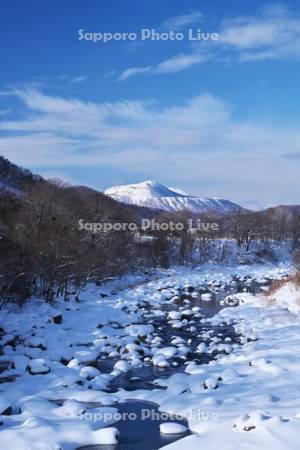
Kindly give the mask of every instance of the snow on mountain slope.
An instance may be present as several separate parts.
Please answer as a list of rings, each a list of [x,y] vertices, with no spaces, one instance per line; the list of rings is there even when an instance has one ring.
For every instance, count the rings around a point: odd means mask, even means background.
[[[105,194],[123,203],[130,204],[163,210],[171,212],[176,212],[182,210],[188,210],[194,213],[207,213],[228,214],[240,210],[240,206],[227,200],[215,198],[201,198],[182,194],[177,190],[172,190],[155,181],[148,180],[137,184],[133,184],[114,186],[105,190]]]

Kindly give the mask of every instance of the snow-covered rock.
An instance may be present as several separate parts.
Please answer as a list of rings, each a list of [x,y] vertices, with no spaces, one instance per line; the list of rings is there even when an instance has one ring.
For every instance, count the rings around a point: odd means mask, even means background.
[[[210,293],[204,293],[206,294],[201,294],[201,300],[204,301],[211,301],[212,299],[212,294]]]
[[[3,396],[1,396],[0,399],[0,415],[7,415],[12,413],[12,408],[9,400],[7,399]]]
[[[45,360],[41,358],[37,358],[39,359],[34,359],[30,360],[28,364],[30,373],[33,375],[42,374],[47,374],[50,370],[50,369],[47,365]]]
[[[119,432],[117,428],[113,427],[109,427],[97,430],[93,433],[94,440],[94,444],[101,445],[114,445],[118,444],[118,442]]]
[[[130,370],[131,368],[130,364],[126,361],[124,360],[120,360],[114,365],[114,369],[121,372],[126,372]]]
[[[163,434],[180,434],[185,433],[188,429],[187,427],[179,423],[171,422],[165,422],[160,424],[160,432]]]
[[[100,375],[100,371],[96,368],[91,366],[84,366],[80,371],[80,378],[90,380],[94,378],[99,375]]]
[[[96,351],[92,350],[79,350],[81,351],[76,351],[74,354],[74,358],[80,362],[78,363],[85,364],[94,362],[97,358],[98,357],[98,353]]]
[[[169,311],[168,316],[169,319],[174,320],[181,320],[182,314],[182,312],[178,311]]]

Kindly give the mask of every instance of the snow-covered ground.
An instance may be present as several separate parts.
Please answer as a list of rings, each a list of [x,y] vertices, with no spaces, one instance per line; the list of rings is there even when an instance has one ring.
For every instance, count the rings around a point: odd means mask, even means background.
[[[300,326],[299,316],[295,315],[275,304],[271,304],[264,298],[256,298],[248,294],[241,294],[240,298],[246,302],[237,308],[224,309],[212,321],[237,320],[235,327],[242,335],[257,335],[258,340],[248,342],[228,355],[218,358],[218,362],[212,362],[207,366],[198,367],[194,375],[180,374],[162,383],[168,387],[164,396],[153,393],[143,396],[143,398],[158,401],[164,411],[183,415],[189,418],[190,429],[198,434],[172,444],[164,449],[175,450],[185,448],[191,450],[202,448],[213,449],[220,445],[224,449],[299,449],[300,417]],[[186,385],[189,391],[175,396],[177,382],[181,386]],[[211,388],[203,389],[206,379],[210,380]],[[300,291],[298,291],[298,304],[300,297]],[[197,413],[201,419],[194,417]],[[289,303],[287,297],[284,303]]]
[[[270,264],[232,267],[216,266],[205,266],[198,269],[173,269],[153,275],[151,280],[137,278],[100,287],[90,286],[82,295],[81,302],[59,302],[55,309],[32,299],[22,311],[5,310],[0,312],[0,320],[3,331],[1,342],[3,352],[0,362],[5,369],[0,376],[14,379],[0,384],[0,409],[5,415],[0,416],[0,443],[2,449],[33,450],[71,450],[84,445],[115,444],[118,439],[118,424],[114,418],[120,401],[135,399],[150,401],[160,405],[160,410],[186,417],[192,434],[167,446],[168,450],[205,448],[214,450],[221,444],[223,449],[299,449],[298,439],[300,427],[300,324],[298,312],[300,293],[289,284],[271,298],[244,293],[234,295],[240,306],[225,308],[212,318],[205,317],[191,302],[175,308],[178,297],[175,293],[203,283],[217,286],[228,283],[233,275],[241,277],[249,275],[257,280],[280,278],[292,269],[291,265],[282,263],[275,266]],[[109,383],[125,372],[133,368],[139,369],[150,364],[171,368],[175,356],[184,361],[182,369],[167,378],[155,379],[154,389],[124,390],[109,393]],[[240,343],[211,336],[209,331],[197,331],[197,323],[210,327],[232,325],[240,336]],[[186,333],[199,341],[198,353],[217,354],[209,363],[201,365],[187,359],[191,339],[186,338]],[[168,345],[163,344],[155,325],[155,318],[162,318],[172,330],[185,330],[184,338],[172,336]],[[105,373],[96,362],[112,359],[114,363],[112,369]],[[171,432],[176,426],[165,424],[164,432]],[[89,420],[97,415],[97,421]]]

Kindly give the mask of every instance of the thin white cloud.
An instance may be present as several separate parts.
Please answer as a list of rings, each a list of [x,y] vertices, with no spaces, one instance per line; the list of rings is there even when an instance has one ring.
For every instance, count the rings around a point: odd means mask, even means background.
[[[131,68],[124,70],[119,79],[124,80],[140,74],[173,73],[188,69],[198,64],[202,64],[212,60],[218,61],[245,62],[286,59],[297,61],[300,59],[300,10],[293,11],[286,6],[279,5],[262,7],[255,16],[241,16],[223,20],[215,31],[219,36],[219,40],[194,43],[192,51],[175,55],[152,66]],[[181,16],[183,22],[189,15]],[[176,22],[176,17],[169,21]],[[180,17],[177,22],[180,23]]]
[[[103,78],[107,79],[112,77],[115,75],[116,75],[116,70],[112,69],[113,70],[110,70],[106,72],[102,75],[102,79]]]
[[[87,76],[78,76],[76,77],[75,77],[71,79],[71,83],[81,83],[87,80]]]
[[[173,73],[188,69],[193,66],[198,64],[207,62],[211,57],[209,54],[202,54],[198,52],[197,53],[183,54],[179,54],[172,57],[158,64],[157,66],[135,67],[127,69],[123,72],[121,74],[118,79],[119,81],[123,81],[133,76],[144,73],[160,74]]]
[[[237,121],[232,115],[231,106],[222,100],[208,94],[203,94],[182,104],[171,107],[161,107],[153,101],[147,102],[122,101],[110,103],[96,103],[50,96],[32,89],[15,91],[10,93],[22,101],[23,119],[2,120],[0,127],[0,152],[15,162],[38,172],[39,167],[53,171],[65,171],[70,167],[99,169],[99,184],[101,179],[101,170],[130,171],[137,174],[146,173],[151,177],[167,181],[170,185],[175,184],[189,191],[199,185],[199,180],[209,180],[200,195],[228,196],[237,201],[249,201],[258,195],[267,205],[275,200],[296,202],[299,173],[295,160],[284,158],[283,154],[298,154],[300,146],[300,131],[296,128],[280,127],[258,121]]]
[[[208,56],[196,53],[189,54],[180,54],[166,60],[159,64],[153,69],[153,73],[173,73],[187,69],[193,66],[193,65],[206,62],[208,60]]]
[[[290,11],[287,6],[269,6],[262,9],[256,17],[239,17],[223,23],[220,33],[221,37],[220,42],[222,46],[228,46],[230,50],[237,52],[237,56],[241,60],[253,61],[266,59],[278,59],[291,58],[298,59],[300,56],[300,16],[299,11]]]
[[[188,25],[190,25],[194,23],[199,23],[204,15],[199,11],[195,11],[193,12],[188,14],[175,16],[168,19],[164,22],[161,24],[161,28],[177,31]]]
[[[121,81],[125,80],[135,75],[148,72],[152,70],[152,68],[151,66],[148,66],[144,67],[134,67],[127,69],[119,76],[118,80]]]

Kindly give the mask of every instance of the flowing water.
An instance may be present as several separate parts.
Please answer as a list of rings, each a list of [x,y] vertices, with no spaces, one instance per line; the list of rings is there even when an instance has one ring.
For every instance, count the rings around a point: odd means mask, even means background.
[[[233,326],[225,323],[213,327],[210,323],[204,323],[193,317],[189,320],[188,327],[177,330],[171,328],[165,317],[157,318],[153,312],[152,305],[146,304],[143,308],[144,323],[151,323],[155,330],[153,335],[162,338],[161,346],[168,346],[174,337],[179,337],[189,342],[190,351],[185,358],[174,358],[170,360],[170,367],[160,368],[150,363],[138,368],[134,368],[118,376],[110,383],[109,392],[115,392],[122,388],[130,391],[138,389],[164,388],[155,384],[155,379],[169,378],[173,373],[184,372],[186,363],[193,361],[199,364],[205,364],[216,357],[216,353],[208,353],[200,354],[196,352],[197,345],[201,342],[209,343],[213,338],[218,338],[218,343],[239,343],[239,337],[235,332]],[[129,412],[136,414],[136,420],[121,420],[114,425],[120,432],[120,437],[118,445],[104,445],[80,447],[80,450],[156,450],[189,434],[189,431],[184,434],[176,435],[165,435],[160,433],[159,425],[164,420],[142,420],[142,412],[146,407],[155,412],[159,412],[157,406],[146,402],[136,401],[128,401],[116,405],[120,413]],[[200,307],[201,318],[211,317],[218,313],[224,306],[224,299],[228,296],[240,292],[250,292],[255,295],[261,292],[264,287],[272,285],[272,280],[267,279],[260,283],[250,277],[233,277],[231,281],[224,285],[215,280],[212,284],[203,283],[199,286],[190,286],[179,292],[178,304],[166,302],[159,307],[164,311],[179,310],[183,305],[187,308]],[[101,371],[108,373],[112,370],[116,360],[107,358],[99,361],[98,367]],[[201,294],[211,294],[211,301],[206,301],[201,300]],[[208,332],[207,338],[199,337],[202,332]],[[185,423],[184,421],[176,420],[177,423]]]
[[[200,322],[200,320],[192,317],[188,322],[189,327],[178,330],[171,328],[165,317],[156,318],[152,305],[146,304],[144,307],[144,320],[140,323],[151,323],[155,329],[153,335],[162,338],[161,347],[169,346],[172,338],[178,337],[190,342],[189,347],[190,351],[185,358],[176,357],[169,360],[171,366],[164,368],[160,368],[150,363],[145,363],[143,367],[134,368],[126,372],[121,374],[110,383],[109,392],[115,392],[119,389],[125,389],[129,391],[137,389],[154,389],[153,381],[157,378],[169,378],[172,374],[184,371],[186,363],[193,361],[199,364],[205,364],[216,358],[217,352],[211,354],[207,353],[200,354],[196,352],[196,348],[200,342],[204,342],[208,344],[215,338],[219,339],[219,344],[229,343],[239,343],[239,337],[235,332],[233,326],[229,324],[221,324],[217,326]],[[178,303],[165,302],[160,308],[164,311],[179,310],[183,305],[187,308],[200,307],[201,318],[214,317],[223,307],[222,302],[229,295],[233,295],[239,292],[250,292],[255,295],[261,292],[261,286],[271,285],[272,281],[266,279],[263,283],[259,283],[250,277],[239,278],[234,276],[229,283],[224,285],[216,281],[213,282],[209,285],[204,283],[199,286],[189,286],[187,289],[180,291],[179,296]],[[117,359],[109,358],[105,358],[98,361],[98,367],[102,373],[110,373]],[[206,301],[201,300],[201,294],[211,294],[211,301]],[[209,332],[209,337],[205,338],[199,337],[202,332]]]

